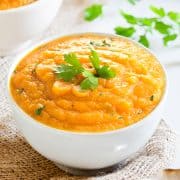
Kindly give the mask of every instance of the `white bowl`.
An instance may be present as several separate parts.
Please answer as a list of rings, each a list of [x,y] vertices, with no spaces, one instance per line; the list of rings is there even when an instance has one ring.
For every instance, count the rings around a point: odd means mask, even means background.
[[[28,5],[19,7],[17,8],[5,10],[0,10],[0,54],[1,56],[6,55],[20,48],[25,41],[30,40],[36,36],[36,35],[40,35],[50,24],[56,15],[60,6],[62,2],[62,0],[39,0],[35,2]]]
[[[31,146],[41,154],[47,158],[55,162],[55,163],[74,168],[85,169],[98,169],[108,167],[116,164],[132,155],[145,145],[153,134],[162,116],[162,112],[165,99],[167,91],[166,88],[161,101],[154,110],[143,119],[136,123],[127,127],[117,130],[107,132],[97,133],[78,133],[55,129],[40,123],[32,118],[28,115],[19,107],[11,96],[9,84],[12,73],[16,66],[23,57],[33,49],[42,44],[50,40],[39,43],[41,44],[35,46],[21,55],[20,57],[16,58],[15,62],[12,66],[8,78],[8,90],[10,102],[14,113],[14,118],[15,118],[22,133]],[[104,35],[109,36],[108,33]]]

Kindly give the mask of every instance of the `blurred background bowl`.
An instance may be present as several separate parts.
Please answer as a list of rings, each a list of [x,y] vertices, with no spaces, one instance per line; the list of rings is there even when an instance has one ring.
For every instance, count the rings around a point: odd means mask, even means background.
[[[28,42],[28,40],[31,40],[42,33],[43,31],[47,29],[55,17],[57,13],[62,2],[62,0],[52,0],[54,1],[46,0],[39,0],[28,5],[17,8],[4,10],[0,10],[0,56],[3,56],[11,54],[25,46]]]

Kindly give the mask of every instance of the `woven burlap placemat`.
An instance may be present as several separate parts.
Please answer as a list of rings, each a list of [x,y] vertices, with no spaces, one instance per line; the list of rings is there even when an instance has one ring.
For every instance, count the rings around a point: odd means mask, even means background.
[[[0,125],[0,179],[8,179],[12,180],[21,179],[51,179],[55,180],[57,179],[68,180],[83,179],[94,180],[92,179],[112,180],[116,179],[120,180],[122,179],[129,180],[136,179],[134,180],[149,178],[153,176],[159,171],[167,167],[173,158],[175,153],[175,135],[167,126],[163,121],[160,123],[155,133],[151,139],[146,145],[142,151],[137,154],[137,156],[121,169],[114,171],[114,172],[97,177],[78,177],[70,175],[62,171],[57,167],[50,161],[43,157],[29,146],[17,128],[15,120],[12,117],[12,113],[6,97],[6,87],[7,75],[9,67],[12,62],[12,58],[5,57],[7,58],[0,58]]]

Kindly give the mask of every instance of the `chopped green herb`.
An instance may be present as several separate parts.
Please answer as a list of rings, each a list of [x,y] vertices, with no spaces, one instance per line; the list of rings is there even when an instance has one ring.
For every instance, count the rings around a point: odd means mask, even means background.
[[[94,42],[95,41],[90,41],[90,43],[89,44],[93,46],[105,46],[110,47],[112,45],[108,43],[107,44],[106,40],[103,40],[102,43]]]
[[[129,24],[137,24],[138,23],[138,19],[134,16],[126,13],[122,11],[120,12],[121,14]]]
[[[150,10],[156,14],[161,17],[164,17],[166,14],[163,8],[158,8],[154,6],[151,5],[150,8]]]
[[[61,65],[56,67],[55,70],[56,76],[58,79],[62,79],[67,82],[71,81],[75,76],[81,73],[82,72],[78,69],[77,69],[73,66],[65,64],[63,64]]]
[[[129,3],[133,5],[135,5],[137,0],[128,0]]]
[[[70,81],[76,76],[81,73],[83,68],[82,68],[81,64],[74,53],[70,53],[65,55],[64,56],[64,60],[69,64],[63,64],[59,66],[56,67],[55,70],[56,75],[58,79],[62,79],[67,82]]]
[[[116,26],[118,27],[114,27],[116,28],[114,29],[116,34],[128,37],[131,37],[136,31],[134,27],[126,27]]]
[[[67,62],[67,63],[72,65],[73,66],[77,68],[81,68],[81,64],[74,53],[68,53],[70,54],[65,54],[64,57],[65,62]]]
[[[38,64],[37,62],[34,66],[34,68],[32,70],[32,74],[35,74],[36,73],[36,69],[38,65]]]
[[[41,114],[45,107],[43,104],[42,106],[36,109],[35,112],[36,115],[41,115]]]
[[[92,5],[85,9],[84,14],[84,19],[87,21],[92,21],[98,17],[102,15],[103,11],[103,5],[101,4],[92,4]]]
[[[15,75],[17,72],[17,70],[12,71],[14,72]]]
[[[114,29],[115,33],[126,37],[130,37],[138,41],[147,47],[149,47],[150,43],[147,38],[147,33],[152,34],[155,32],[157,32],[161,34],[163,42],[165,46],[169,43],[167,42],[173,41],[178,37],[180,33],[179,29],[180,21],[180,14],[179,12],[171,11],[167,12],[161,7],[156,7],[152,5],[148,8],[157,16],[151,17],[137,17],[131,14],[127,13],[123,11],[119,11],[122,16],[126,21],[128,23],[132,26],[129,27],[117,26]],[[111,44],[104,42],[101,44],[102,43],[98,43],[90,42],[91,45],[96,46],[111,46]],[[88,11],[87,13],[89,17],[89,12],[94,11],[90,9],[94,9],[92,4],[91,8],[90,7],[86,9]],[[128,0],[129,3],[134,4],[137,0]],[[167,19],[164,18],[169,18],[170,22],[165,20]],[[93,15],[91,19],[90,17],[89,20],[94,19]],[[174,26],[175,22],[177,26]],[[141,32],[141,35],[139,35],[139,32]]]
[[[138,41],[139,42],[144,45],[144,46],[149,47],[149,42],[146,36],[147,35],[141,35]]]
[[[119,120],[124,118],[121,116],[118,117]]]
[[[34,69],[36,68],[32,69],[32,74],[35,74],[36,73],[36,69]]]
[[[89,57],[91,61],[91,64],[92,62],[94,68],[95,68],[97,74],[95,74],[99,77],[101,77],[107,79],[115,77],[116,73],[111,69],[110,68],[110,67],[106,65],[101,67],[100,65],[100,61],[99,56],[96,51],[92,50],[91,51],[91,55]]]
[[[157,19],[158,18],[149,18],[143,17],[145,18],[138,18],[138,24],[144,26],[152,26],[155,21],[156,23]]]
[[[150,8],[154,13],[158,15],[158,17],[137,17],[135,16],[121,11],[121,14],[124,19],[131,25],[130,27],[126,27],[118,26],[114,28],[116,34],[128,37],[131,37],[136,40],[143,44],[145,46],[149,48],[150,44],[147,37],[148,33],[152,34],[155,30],[156,31],[162,35],[164,45],[167,45],[169,41],[171,41],[175,40],[180,33],[179,29],[180,19],[180,14],[176,12],[172,11],[168,12],[167,14],[163,8],[158,8],[154,6],[150,6]],[[168,17],[173,21],[175,21],[171,23],[168,22],[168,23],[164,21],[164,17]],[[139,35],[138,31],[139,32],[142,32],[143,35]],[[174,23],[177,23],[177,29],[175,25],[174,27]]]
[[[93,41],[90,41],[90,45],[95,46],[100,46],[100,44]]]
[[[24,92],[24,88],[19,88],[21,89],[17,89],[18,94],[22,94]]]
[[[150,98],[151,102],[152,101],[154,100],[154,96],[153,94]]]
[[[169,42],[175,40],[177,38],[177,34],[170,34],[172,35],[167,35],[163,37],[163,42],[166,47],[168,43]]]
[[[105,40],[102,41],[102,46],[106,46],[110,47],[112,45],[106,42],[108,41]]]
[[[173,21],[179,24],[180,24],[180,13],[172,11],[168,12],[168,17]]]
[[[173,27],[172,26],[165,23],[161,21],[157,21],[155,24],[155,28],[159,33],[164,34],[169,34],[169,30]]]
[[[91,50],[91,56],[90,54],[89,58],[92,64],[96,70],[100,68],[100,61],[99,56],[95,50]]]
[[[84,77],[86,77],[81,83],[80,85],[81,89],[93,89],[97,88],[98,84],[98,78],[94,76],[91,72],[84,70],[82,74],[83,74]]]
[[[98,75],[102,78],[108,79],[113,78],[116,76],[115,70],[114,72],[111,68],[110,70],[110,67],[105,65],[105,66],[100,67],[97,71]]]
[[[82,89],[95,89],[98,85],[98,78],[99,76],[100,77],[107,79],[115,77],[115,72],[112,70],[111,70],[109,66],[100,66],[100,61],[99,56],[95,50],[91,50],[91,54],[89,57],[90,60],[92,64],[95,69],[98,76],[96,76],[92,73],[84,68],[82,66],[76,55],[72,53],[64,55],[64,59],[67,64],[62,64],[54,68],[56,75],[56,76],[58,79],[62,79],[65,81],[72,81],[77,75],[82,74],[85,79],[80,83],[81,90]]]
[[[99,96],[103,96],[103,93],[99,93]]]

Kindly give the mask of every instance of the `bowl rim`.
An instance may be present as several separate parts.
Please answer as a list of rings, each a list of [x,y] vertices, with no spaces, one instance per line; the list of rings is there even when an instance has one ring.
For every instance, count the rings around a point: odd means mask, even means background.
[[[13,8],[2,10],[0,10],[0,15],[3,14],[7,14],[14,13],[22,11],[26,11],[26,9],[36,6],[42,2],[44,0],[36,0],[36,1],[25,5]]]
[[[116,133],[120,133],[143,125],[144,121],[147,121],[148,119],[152,114],[152,113],[156,112],[161,105],[165,102],[167,96],[168,84],[167,73],[163,65],[162,64],[150,49],[147,48],[141,44],[129,38],[122,36],[114,34],[109,33],[93,32],[78,32],[80,33],[61,34],[61,33],[44,39],[37,42],[33,44],[23,52],[19,55],[18,55],[13,59],[13,63],[11,64],[7,78],[7,91],[9,102],[13,104],[13,108],[17,108],[15,109],[22,114],[22,116],[26,117],[26,120],[35,125],[39,126],[39,128],[45,128],[46,130],[53,131],[58,134],[62,134],[61,133],[69,135],[92,136],[97,136],[110,135]],[[40,122],[29,115],[18,105],[12,96],[10,88],[10,84],[11,76],[15,68],[22,59],[31,52],[35,49],[47,43],[64,37],[86,35],[86,34],[90,34],[102,36],[121,38],[128,40],[141,47],[150,53],[154,56],[161,66],[164,72],[165,80],[165,84],[164,91],[161,98],[160,102],[156,105],[154,109],[143,118],[136,122],[128,126],[121,128],[113,130],[102,132],[83,132],[64,130],[49,126],[45,124]]]

